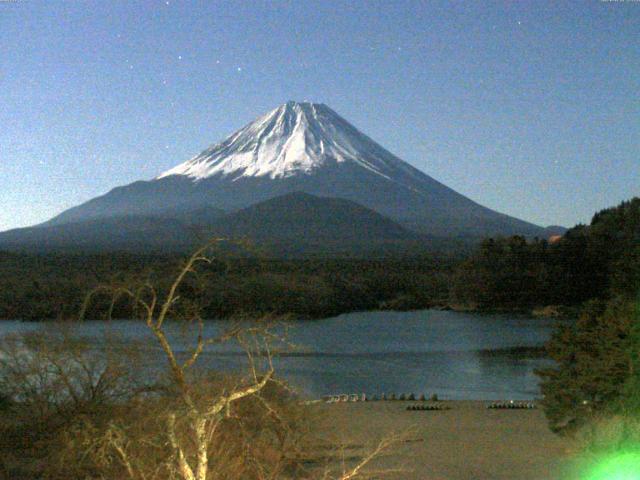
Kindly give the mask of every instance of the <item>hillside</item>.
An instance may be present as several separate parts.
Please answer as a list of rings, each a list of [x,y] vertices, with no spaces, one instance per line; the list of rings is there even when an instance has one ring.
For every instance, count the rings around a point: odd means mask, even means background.
[[[56,225],[44,225],[0,233],[0,249],[19,251],[107,251],[111,250],[171,252],[193,249],[213,237],[257,239],[267,249],[282,255],[293,252],[310,253],[316,250],[350,253],[384,247],[387,242],[399,244],[396,250],[401,249],[405,242],[410,242],[418,249],[422,243],[422,238],[381,215],[356,203],[342,199],[318,197],[298,192],[271,199],[233,213],[225,214],[218,209],[208,208],[172,212],[163,216],[159,215],[109,217]]]

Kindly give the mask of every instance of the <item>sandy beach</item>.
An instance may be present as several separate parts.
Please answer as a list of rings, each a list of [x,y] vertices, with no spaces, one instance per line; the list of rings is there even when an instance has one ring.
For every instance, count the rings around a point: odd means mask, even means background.
[[[457,401],[443,402],[451,409],[442,411],[407,411],[406,407],[413,402],[388,401],[358,403],[316,404],[312,407],[317,414],[321,438],[343,444],[343,452],[332,460],[337,469],[343,457],[348,464],[358,458],[387,432],[402,432],[406,437],[372,465],[373,469],[402,469],[390,474],[373,478],[443,480],[550,480],[563,478],[563,465],[566,459],[566,443],[548,430],[545,417],[541,409],[525,410],[492,410],[485,408],[489,402],[471,401]]]

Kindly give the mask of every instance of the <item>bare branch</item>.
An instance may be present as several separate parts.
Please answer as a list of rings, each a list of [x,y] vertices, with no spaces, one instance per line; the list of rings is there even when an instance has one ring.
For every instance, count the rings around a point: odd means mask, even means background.
[[[176,300],[176,292],[178,288],[182,283],[186,275],[191,272],[195,264],[201,261],[209,263],[212,260],[202,255],[214,245],[224,240],[221,238],[215,238],[206,245],[197,250],[189,259],[176,278],[173,283],[162,307],[159,315],[156,321],[156,327],[161,328],[169,310]]]
[[[169,441],[177,457],[178,468],[181,475],[184,480],[196,480],[192,469],[186,460],[184,452],[178,441],[175,429],[176,416],[175,413],[170,413],[168,417],[167,424]]]
[[[204,348],[205,344],[203,334],[204,327],[202,318],[198,315],[197,320],[198,326],[198,330],[197,345],[189,359],[184,362],[181,369],[185,370],[192,366],[202,352]]]
[[[354,467],[350,470],[342,474],[337,480],[350,480],[363,476],[365,467],[387,450],[393,445],[401,441],[402,436],[398,435],[392,435],[382,439],[373,450],[372,450]],[[398,471],[393,469],[387,469],[374,472],[379,475],[382,474],[388,474]]]
[[[222,396],[207,410],[206,415],[211,416],[217,415],[230,404],[241,399],[255,394],[264,388],[274,374],[273,370],[269,370],[263,377],[261,381],[243,389],[234,391],[234,392],[227,396]]]

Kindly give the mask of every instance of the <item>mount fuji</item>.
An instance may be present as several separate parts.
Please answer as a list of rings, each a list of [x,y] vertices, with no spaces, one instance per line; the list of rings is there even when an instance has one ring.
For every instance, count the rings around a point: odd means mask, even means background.
[[[209,206],[228,211],[234,211],[268,199],[294,192],[303,192],[324,197],[338,197],[358,203],[392,219],[409,229],[434,236],[544,235],[544,228],[491,210],[476,203],[401,160],[361,132],[325,104],[287,102],[189,160],[149,181],[141,181],[114,189],[107,194],[65,211],[44,225],[54,225],[126,215],[161,215],[165,212],[188,211]]]

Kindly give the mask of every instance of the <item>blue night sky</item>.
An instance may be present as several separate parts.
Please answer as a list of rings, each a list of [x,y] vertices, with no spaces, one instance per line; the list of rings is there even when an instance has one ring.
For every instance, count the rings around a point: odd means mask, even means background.
[[[485,206],[543,225],[588,222],[594,212],[640,193],[640,2],[563,1],[535,2],[374,2],[302,1],[292,2],[70,1],[0,0],[0,230],[37,223],[119,185],[150,178],[196,154],[263,113],[291,99],[325,103],[402,159]]]

